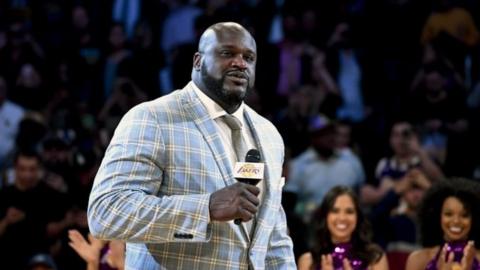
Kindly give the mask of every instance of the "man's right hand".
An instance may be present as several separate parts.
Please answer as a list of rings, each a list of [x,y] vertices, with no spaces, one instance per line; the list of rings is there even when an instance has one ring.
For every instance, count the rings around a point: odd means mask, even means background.
[[[260,191],[258,187],[251,185],[238,182],[234,184],[221,189],[213,193],[210,198],[209,207],[211,220],[222,221],[227,221],[235,219],[240,219],[245,222],[251,220],[258,210],[258,206],[260,202],[257,196],[259,195]]]

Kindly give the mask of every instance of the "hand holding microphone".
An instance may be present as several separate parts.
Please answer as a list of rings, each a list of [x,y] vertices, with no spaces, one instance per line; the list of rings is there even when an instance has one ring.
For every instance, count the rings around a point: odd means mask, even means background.
[[[234,175],[238,182],[212,193],[209,205],[211,219],[219,221],[227,221],[235,218],[235,224],[239,224],[243,221],[249,221],[254,217],[258,210],[258,206],[260,203],[258,196],[260,192],[259,188],[255,186],[263,177],[264,169],[264,164],[259,162],[261,160],[259,151],[255,149],[248,150],[246,157],[245,162],[240,162],[235,165],[234,171]]]
[[[239,182],[255,186],[263,179],[264,171],[264,164],[259,161],[261,161],[260,152],[256,149],[252,149],[247,152],[245,159],[245,162],[236,162],[234,170],[234,176],[237,180]],[[240,225],[243,219],[238,218],[234,220],[234,224]]]

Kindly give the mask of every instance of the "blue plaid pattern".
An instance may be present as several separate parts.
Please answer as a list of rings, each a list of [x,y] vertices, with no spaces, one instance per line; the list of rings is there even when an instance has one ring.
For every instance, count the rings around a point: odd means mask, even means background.
[[[237,226],[232,222],[222,222],[210,221],[208,204],[211,193],[235,182],[231,166],[214,122],[209,116],[189,84],[185,88],[155,100],[138,105],[125,115],[117,128],[97,174],[90,197],[88,211],[89,226],[93,235],[102,239],[119,239],[127,242],[126,269],[296,269],[291,240],[287,234],[285,214],[281,206],[281,176],[284,151],[282,139],[273,125],[246,106],[245,115],[266,165],[265,181],[266,187],[264,200],[259,212],[254,234],[251,240],[243,226]]]

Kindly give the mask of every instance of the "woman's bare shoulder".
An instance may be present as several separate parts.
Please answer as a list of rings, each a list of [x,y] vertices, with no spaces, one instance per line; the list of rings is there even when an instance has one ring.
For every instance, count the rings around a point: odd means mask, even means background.
[[[406,269],[413,270],[423,270],[431,259],[435,256],[439,249],[438,245],[437,247],[419,249],[411,253],[408,258],[407,261],[406,265]]]

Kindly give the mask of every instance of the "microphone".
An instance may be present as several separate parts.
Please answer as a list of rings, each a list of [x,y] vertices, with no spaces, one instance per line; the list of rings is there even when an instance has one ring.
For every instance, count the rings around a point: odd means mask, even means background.
[[[236,162],[234,170],[234,176],[237,181],[248,184],[252,185],[256,185],[263,179],[264,173],[264,163],[260,162],[261,158],[260,152],[256,149],[250,149],[247,153],[245,158],[245,162]],[[235,219],[234,223],[238,225],[243,221],[240,219]]]

